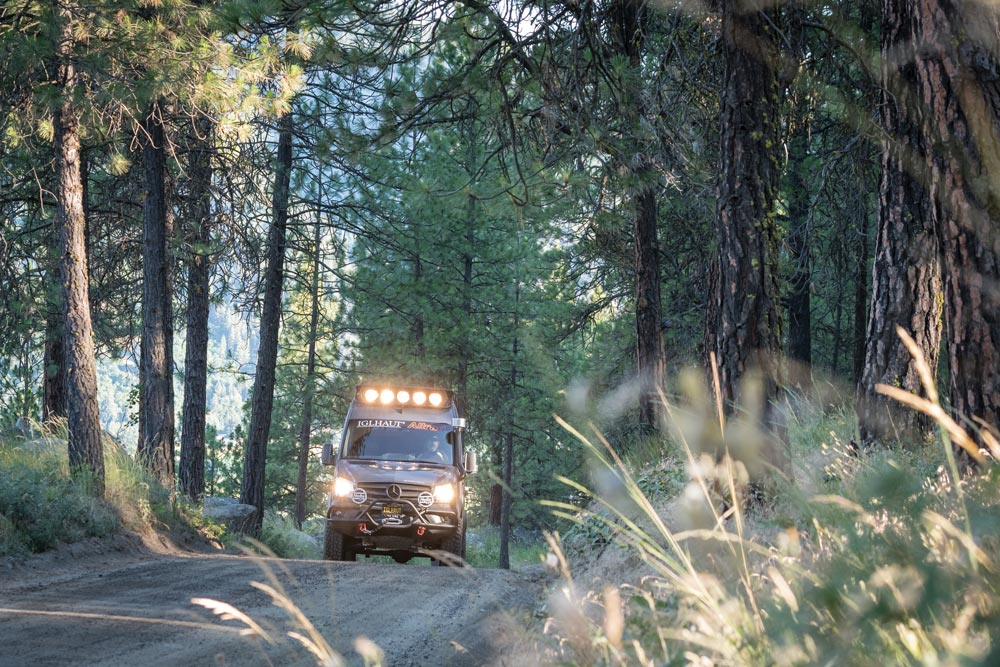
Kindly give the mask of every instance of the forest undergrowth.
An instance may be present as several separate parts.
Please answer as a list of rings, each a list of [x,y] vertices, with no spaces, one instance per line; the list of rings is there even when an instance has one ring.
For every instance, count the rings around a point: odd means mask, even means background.
[[[221,528],[204,522],[199,511],[151,479],[146,471],[113,439],[105,437],[106,490],[103,499],[94,498],[85,476],[71,476],[68,465],[65,422],[57,422],[49,426],[32,428],[27,434],[0,436],[0,557],[22,558],[54,548],[61,544],[78,542],[90,538],[103,538],[126,531],[145,536],[153,531],[188,536],[220,537]]]
[[[930,399],[897,397],[939,420],[940,440],[861,451],[849,438],[856,427],[852,409],[825,407],[791,396],[786,404],[791,476],[772,475],[769,501],[747,503],[753,460],[765,437],[755,415],[739,414],[725,422],[707,394],[692,380],[680,406],[663,399],[674,446],[661,462],[634,472],[596,432],[585,434],[564,423],[590,451],[594,462],[593,489],[570,479],[566,483],[589,502],[583,511],[571,503],[547,502],[557,514],[576,523],[565,536],[551,535],[549,564],[562,575],[549,600],[545,633],[555,641],[544,649],[554,664],[589,665],[794,666],[803,665],[1000,665],[1000,512],[1000,472],[995,465],[996,451],[976,451],[983,463],[963,473],[956,463],[951,442],[973,443],[972,439],[940,409],[933,388],[925,390]],[[996,449],[988,431],[979,433],[988,450]]]

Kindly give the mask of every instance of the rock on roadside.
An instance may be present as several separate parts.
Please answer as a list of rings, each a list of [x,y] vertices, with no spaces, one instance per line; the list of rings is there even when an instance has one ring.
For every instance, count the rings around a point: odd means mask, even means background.
[[[234,499],[228,498],[205,497],[203,507],[202,514],[205,519],[224,526],[232,533],[245,533],[247,528],[251,525],[256,510],[255,506],[243,504]]]

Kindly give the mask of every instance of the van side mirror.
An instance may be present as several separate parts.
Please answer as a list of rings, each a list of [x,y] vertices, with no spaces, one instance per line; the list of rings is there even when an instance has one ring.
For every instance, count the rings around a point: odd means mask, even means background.
[[[337,456],[333,451],[333,442],[328,442],[323,445],[321,452],[321,463],[325,466],[331,466],[336,464],[337,460]]]
[[[473,451],[467,451],[465,454],[465,470],[467,474],[476,474],[478,470],[477,454]]]

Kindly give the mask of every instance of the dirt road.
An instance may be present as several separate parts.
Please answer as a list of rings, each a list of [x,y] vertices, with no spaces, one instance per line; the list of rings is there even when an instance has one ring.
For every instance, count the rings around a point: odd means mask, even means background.
[[[500,570],[436,568],[368,562],[338,563],[265,559],[260,561],[241,556],[211,555],[160,555],[44,574],[0,572],[0,667],[85,665],[130,666],[178,665],[315,665],[319,662],[287,633],[305,631],[264,592],[250,585],[250,581],[269,582],[265,570],[272,572],[292,600],[349,666],[365,664],[354,647],[357,636],[367,637],[385,652],[384,664],[393,667],[502,665],[536,603],[540,583],[536,578]],[[258,622],[276,644],[239,634],[247,625],[236,620],[223,621],[206,608],[192,604],[191,598],[209,598],[230,604]]]

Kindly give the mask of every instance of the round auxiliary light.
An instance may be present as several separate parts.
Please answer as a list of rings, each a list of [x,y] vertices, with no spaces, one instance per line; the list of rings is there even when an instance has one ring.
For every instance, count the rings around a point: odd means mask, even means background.
[[[436,407],[441,405],[443,401],[443,395],[437,392],[432,392],[428,398],[431,405]]]
[[[431,506],[434,502],[434,496],[430,492],[424,491],[418,497],[418,504],[422,507],[426,508]]]
[[[378,399],[379,395],[379,390],[372,388],[367,388],[364,393],[364,400],[369,403],[374,403]]]
[[[395,392],[390,389],[383,389],[380,395],[380,399],[381,403],[387,405],[393,402],[395,396]]]
[[[363,504],[367,499],[367,494],[364,488],[358,487],[353,490],[351,497],[353,501],[357,504]]]
[[[419,406],[424,404],[427,400],[427,396],[425,392],[421,391],[416,391],[413,395],[413,403]]]
[[[403,390],[401,390],[396,393],[396,401],[400,403],[407,403],[410,399],[410,392]]]

